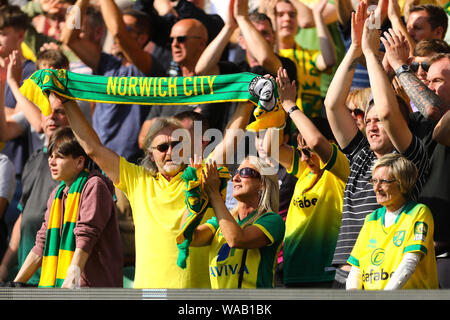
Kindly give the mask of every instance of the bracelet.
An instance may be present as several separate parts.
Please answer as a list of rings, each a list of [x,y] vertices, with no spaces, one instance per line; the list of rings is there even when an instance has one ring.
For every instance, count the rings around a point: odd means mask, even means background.
[[[292,107],[288,110],[287,114],[289,115],[296,110],[300,110],[299,109],[296,105]]]

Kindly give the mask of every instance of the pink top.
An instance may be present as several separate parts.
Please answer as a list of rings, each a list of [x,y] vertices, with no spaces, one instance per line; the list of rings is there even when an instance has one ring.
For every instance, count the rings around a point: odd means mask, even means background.
[[[114,188],[112,182],[98,171],[94,170],[90,174],[81,194],[78,217],[74,232],[76,239],[76,247],[81,249],[89,254],[84,270],[81,275],[80,282],[81,287],[123,287],[123,255],[121,238],[119,230],[118,215],[116,206],[113,197]],[[45,220],[36,236],[36,243],[32,250],[36,255],[43,256],[47,227],[51,206],[57,190],[57,186],[52,192],[49,198],[45,215]],[[65,188],[62,200],[64,206],[68,195],[69,187]]]

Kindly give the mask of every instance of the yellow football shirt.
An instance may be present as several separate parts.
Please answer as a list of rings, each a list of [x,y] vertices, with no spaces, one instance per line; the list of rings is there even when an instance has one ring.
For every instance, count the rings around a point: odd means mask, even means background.
[[[434,223],[431,212],[427,206],[409,200],[404,207],[392,225],[388,227],[384,226],[386,208],[382,207],[367,216],[354,247],[348,260],[350,264],[360,268],[362,278],[363,288],[367,290],[382,290],[386,285],[400,263],[405,253],[410,252],[420,253],[421,259],[408,282],[404,285],[403,289],[438,289],[437,271],[433,239]]]
[[[296,44],[295,48],[289,49],[280,49],[278,54],[282,57],[288,58],[296,64],[297,70],[297,85],[298,89],[297,98],[297,105],[308,117],[316,117],[321,115],[322,100],[320,86],[320,70],[316,67],[317,59],[320,54],[320,50],[308,50],[301,47],[300,45]]]
[[[128,162],[121,156],[120,161],[120,181],[117,187],[123,191],[129,200],[132,209],[135,228],[136,261],[134,285],[135,288],[211,288],[208,273],[208,257],[209,247],[192,248],[191,246],[186,268],[182,269],[177,265],[178,251],[176,237],[180,230],[180,223],[186,208],[185,201],[185,195],[186,183],[181,179],[182,171],[169,181],[159,174],[154,178],[145,168]],[[208,209],[201,223],[205,222],[212,217],[212,209]]]
[[[226,240],[221,231],[216,217],[214,217],[206,223],[214,234],[211,244],[209,257],[210,261],[209,272],[212,289],[238,289],[239,273],[242,267],[244,273],[242,281],[242,288],[272,288],[274,284],[274,276],[278,255],[284,235],[285,227],[282,217],[276,213],[269,212],[262,215],[252,224],[260,229],[267,237],[270,241],[270,244],[261,248],[248,249],[246,259],[242,264],[244,249],[230,248]],[[237,224],[242,225],[256,213],[254,212],[242,220],[238,219]]]
[[[300,160],[300,153],[294,149],[292,166],[286,171],[298,178],[286,218],[286,231],[283,248],[283,269],[284,283],[324,282],[334,280],[335,272],[331,264],[341,223],[344,189],[350,169],[348,161],[344,154],[333,143],[333,153],[327,163],[321,163],[321,168],[325,169],[319,180],[317,175],[312,173],[304,162]]]

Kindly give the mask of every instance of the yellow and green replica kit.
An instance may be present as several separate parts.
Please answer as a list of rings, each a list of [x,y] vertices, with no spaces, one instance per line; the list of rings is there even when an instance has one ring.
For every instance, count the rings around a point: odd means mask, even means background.
[[[431,212],[427,206],[409,200],[403,208],[393,224],[388,227],[384,227],[386,208],[382,207],[367,216],[348,261],[352,265],[361,269],[363,288],[369,290],[382,290],[386,285],[399,265],[405,253],[412,252],[421,254],[421,259],[408,282],[404,285],[403,289],[437,289],[438,285],[435,253],[433,241],[434,223]]]
[[[283,265],[284,283],[289,284],[312,282],[321,282],[332,281],[335,276],[335,271],[331,265],[341,222],[344,189],[349,172],[349,163],[344,154],[333,144],[333,152],[328,162],[319,164],[324,171],[320,177],[312,173],[306,163],[300,160],[301,157],[298,150],[294,150],[293,155],[292,168],[287,168],[287,172],[298,178],[288,212],[286,220],[286,230],[283,248]]]
[[[289,59],[295,63],[297,68],[297,87],[298,85],[297,105],[308,117],[316,117],[321,115],[322,100],[320,88],[320,70],[316,67],[317,59],[320,54],[320,50],[311,50],[305,49],[297,44],[293,49],[279,49],[279,55]]]
[[[277,262],[278,253],[281,247],[285,229],[282,217],[276,213],[271,212],[267,212],[257,219],[252,225],[258,227],[267,237],[270,241],[270,244],[264,247],[247,250],[245,262],[242,264],[244,249],[240,249],[230,248],[220,229],[216,216],[209,220],[207,224],[215,234],[211,244],[209,257],[210,261],[209,268],[212,289],[226,289],[238,288],[239,273],[243,271],[242,288],[272,288],[274,284],[274,275]],[[255,214],[254,212],[242,220],[238,219],[237,223],[241,226]]]
[[[132,210],[135,227],[136,249],[136,267],[134,283],[134,288],[210,288],[208,273],[208,247],[190,248],[190,253],[187,259],[187,267],[183,269],[177,265],[179,252],[176,239],[179,234],[181,221],[186,208],[185,200],[186,184],[182,177],[182,171],[169,181],[159,173],[153,177],[144,167],[133,164],[120,157],[120,181],[117,187],[123,191],[129,200]],[[208,208],[205,213],[201,223],[205,223],[213,214],[212,209]]]

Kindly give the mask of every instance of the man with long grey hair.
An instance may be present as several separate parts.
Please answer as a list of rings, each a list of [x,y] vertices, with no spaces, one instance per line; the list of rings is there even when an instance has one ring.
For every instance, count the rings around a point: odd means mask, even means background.
[[[187,163],[178,161],[177,156],[185,156],[189,149],[184,146],[191,146],[192,137],[179,121],[170,118],[166,119],[160,118],[153,124],[145,139],[145,148],[146,156],[140,165],[133,164],[102,144],[95,131],[83,117],[77,105],[72,101],[65,101],[63,105],[71,127],[84,150],[112,181],[116,187],[123,191],[130,203],[135,229],[136,264],[135,269],[134,288],[210,288],[207,257],[201,248],[192,248],[186,261],[187,267],[183,269],[177,266],[178,249],[176,241],[182,217],[186,209],[185,198],[186,182],[181,178]],[[249,103],[240,103],[228,125],[228,129],[246,128],[253,108]],[[222,155],[228,149],[226,137],[222,143],[225,147],[214,150],[215,158],[218,163],[224,163]],[[212,214],[207,211],[202,219],[208,219]],[[63,99],[52,93],[50,99]]]

